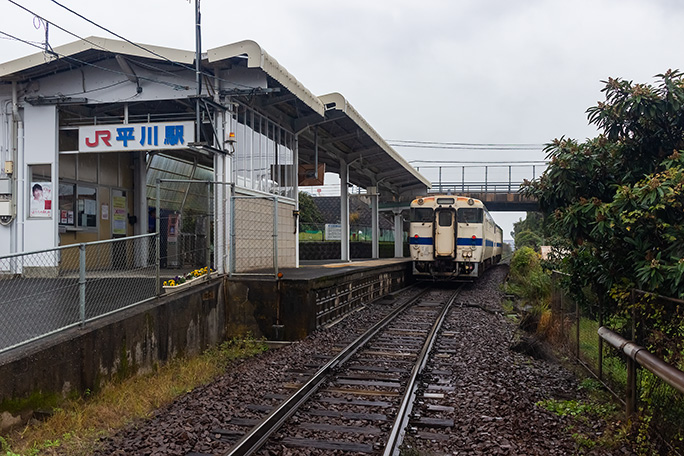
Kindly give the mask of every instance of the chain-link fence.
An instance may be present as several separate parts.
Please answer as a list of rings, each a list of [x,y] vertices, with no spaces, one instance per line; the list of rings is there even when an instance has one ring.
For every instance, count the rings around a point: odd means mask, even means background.
[[[299,240],[303,242],[340,241],[341,229],[339,224],[300,223]],[[372,227],[363,225],[356,225],[352,224],[350,227],[350,242],[371,242],[373,236],[372,231]],[[384,229],[380,228],[378,236],[379,242],[394,242],[394,229]]]
[[[577,290],[573,296],[565,291],[571,289],[570,278],[567,274],[553,270],[552,279],[553,284],[551,305],[553,324],[551,334],[551,339],[555,345],[565,353],[574,357],[603,382],[620,397],[626,386],[626,361],[607,346],[598,335],[598,328],[604,324],[601,308],[598,301],[589,290]],[[623,335],[629,339],[628,334]]]
[[[157,295],[159,271],[152,252],[156,250],[157,238],[155,234],[138,236],[83,244],[64,246],[47,250],[9,255],[0,257],[0,294],[3,298],[0,302],[0,352],[72,326],[82,325],[91,320],[147,300]]]
[[[653,355],[677,369],[684,372],[684,301],[649,293],[639,290],[633,290],[630,296],[630,303],[633,310],[632,340],[649,350]],[[639,369],[636,383],[637,403],[648,404],[648,411],[652,416],[651,425],[670,447],[666,449],[677,451],[679,455],[684,455],[684,395],[681,388],[677,391],[660,377],[646,369]]]
[[[279,266],[277,253],[279,248],[278,234],[279,230],[279,206],[277,196],[232,196],[231,231],[231,248],[234,253],[231,257],[231,273],[235,274],[248,273],[252,274],[257,273],[272,275],[277,275]],[[290,229],[294,231],[294,226]]]
[[[635,381],[636,389],[629,384],[629,359],[624,353],[605,342],[598,334],[598,329],[604,325],[625,339],[644,346],[656,356],[677,369],[684,370],[684,301],[648,294],[638,290],[632,291],[629,306],[633,311],[631,317],[616,317],[604,322],[604,313],[599,300],[587,289],[583,290],[573,287],[567,274],[553,271],[552,316],[552,328],[549,338],[558,349],[577,360],[600,380],[619,400],[626,404],[636,401],[642,412],[651,417],[648,421],[651,430],[659,437],[664,449],[662,454],[684,454],[684,395],[646,369],[638,369]],[[664,315],[668,316],[667,321],[661,320]],[[573,294],[566,292],[572,289]]]
[[[214,216],[214,186],[212,182],[201,182],[185,180],[160,180],[158,184],[157,196],[154,209],[156,213],[157,230],[160,234],[160,265],[162,269],[191,269],[212,265],[212,240]]]

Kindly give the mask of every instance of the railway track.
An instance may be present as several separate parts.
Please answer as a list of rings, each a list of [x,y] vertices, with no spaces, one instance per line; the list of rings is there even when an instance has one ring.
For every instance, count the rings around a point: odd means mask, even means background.
[[[427,381],[420,376],[428,365],[439,365],[429,359],[437,341],[454,334],[440,334],[440,328],[459,291],[426,289],[396,307],[392,312],[363,334],[352,336],[349,344],[340,348],[339,353],[316,370],[291,372],[284,385],[292,394],[266,394],[271,403],[249,405],[248,410],[267,415],[259,421],[254,419],[232,420],[235,425],[251,426],[251,430],[245,434],[236,429],[213,429],[211,435],[228,443],[239,438],[223,456],[236,456],[258,454],[315,454],[348,453],[398,455],[405,430],[428,426],[432,429],[453,425],[453,421],[437,416],[451,410],[448,405],[432,404],[428,409],[424,406],[426,401],[434,402],[444,398],[443,390],[452,387],[439,382],[440,369],[431,368]],[[439,438],[439,432],[421,434],[426,438]],[[420,416],[411,414],[415,404],[421,409]],[[421,416],[427,411],[438,414],[432,417]],[[188,456],[206,456],[201,453],[189,453]]]

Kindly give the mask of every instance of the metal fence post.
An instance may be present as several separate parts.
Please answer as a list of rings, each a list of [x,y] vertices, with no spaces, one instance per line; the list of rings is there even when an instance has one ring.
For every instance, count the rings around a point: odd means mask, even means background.
[[[512,167],[510,164],[508,167],[509,174],[508,189],[509,194],[511,192],[512,178]]]
[[[236,271],[236,233],[235,206],[237,201],[236,197],[231,195],[230,212],[230,244],[229,267],[229,276],[232,276]]]
[[[81,327],[85,327],[86,311],[86,245],[82,242],[79,246],[79,299],[80,319],[80,323]]]
[[[628,357],[627,362],[627,374],[626,397],[626,414],[630,416],[635,413],[636,409],[637,397],[637,363],[630,357]]]
[[[273,255],[274,272],[276,279],[278,276],[278,216],[278,197],[276,194],[274,197],[274,208],[273,231],[273,239],[274,257]]]
[[[160,195],[161,181],[157,178],[156,186],[155,221],[155,225],[156,241],[155,246],[156,276],[156,280],[155,289],[158,297],[161,293],[161,281],[160,274],[161,252],[161,246],[160,223],[161,216],[160,209]]]
[[[442,166],[439,166],[439,190],[441,194],[442,192]]]
[[[207,205],[206,228],[206,262],[207,274],[209,274],[211,267],[211,228],[213,220],[211,200],[212,182],[208,181],[207,184]]]
[[[485,166],[485,184],[484,193],[486,194],[488,190],[487,191],[488,181],[488,168],[489,167]]]
[[[598,376],[599,380],[603,381],[603,338],[599,336],[598,345]],[[604,327],[603,314],[603,310],[602,301],[600,298],[599,303],[599,327]]]
[[[580,322],[581,324],[580,315],[580,311],[579,302],[577,299],[575,303],[576,333],[576,356],[579,361],[580,357]]]
[[[465,166],[462,166],[462,193],[465,193]]]

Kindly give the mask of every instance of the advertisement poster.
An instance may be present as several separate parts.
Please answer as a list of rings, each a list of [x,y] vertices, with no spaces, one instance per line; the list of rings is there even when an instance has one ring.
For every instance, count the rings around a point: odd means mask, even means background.
[[[126,235],[126,197],[120,196],[113,196],[112,199],[112,204],[113,208],[112,215],[112,233],[115,235]]]
[[[52,203],[52,182],[31,182],[30,217],[45,218],[52,218],[52,211],[51,207]]]

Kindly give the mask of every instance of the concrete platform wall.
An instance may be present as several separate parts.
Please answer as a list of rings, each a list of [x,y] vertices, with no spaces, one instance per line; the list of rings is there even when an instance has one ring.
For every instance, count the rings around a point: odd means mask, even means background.
[[[261,277],[248,278],[244,277],[229,279],[227,284],[228,310],[228,331],[239,333],[249,332],[258,337],[265,337],[272,340],[300,340],[322,325],[341,317],[362,305],[406,286],[412,279],[411,262],[403,262],[375,268],[368,268],[338,273],[332,272],[321,277],[286,280],[265,279]]]
[[[254,279],[221,277],[178,293],[148,302],[87,324],[85,328],[69,329],[0,355],[0,405],[4,400],[25,398],[33,394],[78,394],[88,390],[95,391],[105,382],[147,372],[179,356],[196,354],[231,337],[251,332],[256,338],[265,337],[272,340],[296,340],[304,338],[318,327],[341,317],[362,305],[404,287],[411,279],[411,262],[400,262],[377,267],[363,267],[338,273],[332,268],[313,278],[304,277],[292,280]]]
[[[134,374],[148,372],[178,356],[198,354],[205,349],[226,339],[226,314],[222,279],[217,279],[182,292],[146,303],[87,324],[84,329],[74,328],[26,345],[3,354],[0,361],[0,402],[6,399],[26,397],[34,393],[57,394],[79,393],[88,390],[96,391],[107,380],[126,378]]]

